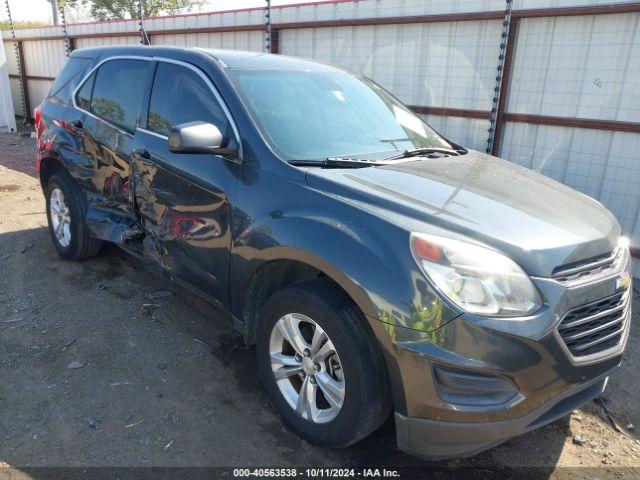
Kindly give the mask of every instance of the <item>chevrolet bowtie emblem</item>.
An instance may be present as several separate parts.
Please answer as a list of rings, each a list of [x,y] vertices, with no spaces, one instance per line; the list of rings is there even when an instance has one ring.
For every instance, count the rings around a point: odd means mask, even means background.
[[[631,283],[631,275],[627,272],[626,272],[622,274],[616,279],[616,289],[624,288],[625,289],[629,287]]]

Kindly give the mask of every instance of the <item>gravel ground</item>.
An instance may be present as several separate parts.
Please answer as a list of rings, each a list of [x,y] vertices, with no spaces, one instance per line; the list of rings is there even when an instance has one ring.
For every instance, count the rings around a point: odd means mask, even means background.
[[[66,261],[57,255],[48,236],[43,198],[34,169],[35,140],[16,134],[0,134],[0,390],[0,466],[0,478],[44,478],[35,467],[142,466],[166,467],[193,466],[414,466],[425,472],[464,470],[478,478],[491,478],[496,469],[524,466],[543,467],[541,475],[559,478],[632,477],[640,474],[640,381],[640,339],[637,308],[627,354],[602,398],[552,424],[471,459],[430,464],[397,451],[391,422],[354,447],[338,450],[324,450],[302,441],[282,425],[260,386],[252,349],[246,349],[226,317],[206,302],[180,288],[145,271],[139,263],[116,248],[109,248],[97,258],[80,262]],[[580,466],[598,469],[565,469]],[[616,421],[624,433],[613,428]],[[636,467],[629,471],[615,467]]]

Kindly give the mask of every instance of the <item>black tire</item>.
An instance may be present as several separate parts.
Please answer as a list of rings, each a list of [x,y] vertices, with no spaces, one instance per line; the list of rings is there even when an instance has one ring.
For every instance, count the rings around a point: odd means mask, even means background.
[[[257,352],[259,372],[268,393],[284,421],[293,431],[311,443],[326,447],[335,448],[348,446],[362,439],[378,428],[389,416],[391,405],[386,369],[376,340],[367,325],[363,314],[346,294],[328,279],[315,279],[294,284],[275,293],[266,303],[257,327]],[[338,353],[344,375],[345,394],[343,404],[337,416],[326,423],[315,423],[298,415],[285,399],[278,386],[272,370],[270,356],[270,338],[272,330],[278,320],[287,313],[299,313],[311,318],[324,330],[333,343]]]
[[[63,172],[54,175],[50,178],[45,189],[46,209],[50,235],[57,251],[64,257],[75,260],[85,259],[97,255],[101,248],[102,241],[92,236],[87,226],[85,219],[86,207],[79,186],[67,173]],[[70,226],[70,240],[68,245],[62,245],[54,232],[51,215],[51,195],[55,189],[60,189],[64,196],[65,202],[69,210]]]

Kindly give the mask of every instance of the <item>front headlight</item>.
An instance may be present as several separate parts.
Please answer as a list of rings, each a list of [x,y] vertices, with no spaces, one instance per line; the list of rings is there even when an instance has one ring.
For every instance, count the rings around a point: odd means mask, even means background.
[[[423,272],[428,276],[439,291],[460,308],[470,313],[486,316],[511,317],[527,316],[538,310],[542,304],[540,294],[527,274],[511,259],[493,250],[473,244],[448,238],[418,233],[412,233],[411,238],[411,249],[414,257]]]

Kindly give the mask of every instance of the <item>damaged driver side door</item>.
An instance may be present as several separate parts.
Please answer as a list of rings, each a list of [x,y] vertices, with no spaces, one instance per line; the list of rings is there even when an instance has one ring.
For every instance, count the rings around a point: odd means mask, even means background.
[[[231,242],[230,223],[230,203],[236,190],[240,169],[240,162],[211,154],[173,153],[168,150],[168,135],[171,127],[185,122],[202,121],[216,125],[224,137],[224,146],[237,149],[239,141],[222,100],[208,77],[195,66],[176,61],[158,61],[150,93],[148,113],[144,115],[136,135],[133,156],[135,171],[135,202],[145,235],[143,243],[145,256],[172,278],[186,282],[208,298],[226,307],[228,302],[229,251]]]

